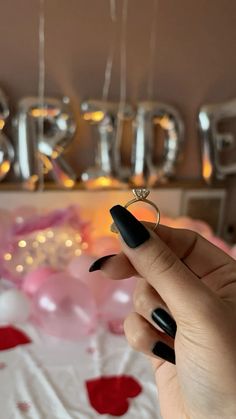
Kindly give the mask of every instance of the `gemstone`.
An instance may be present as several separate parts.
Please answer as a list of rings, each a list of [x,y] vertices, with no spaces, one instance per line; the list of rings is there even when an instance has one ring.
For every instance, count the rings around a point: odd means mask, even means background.
[[[132,191],[134,195],[137,199],[142,200],[146,199],[150,192],[148,189],[144,188],[139,188],[141,189],[133,189]]]

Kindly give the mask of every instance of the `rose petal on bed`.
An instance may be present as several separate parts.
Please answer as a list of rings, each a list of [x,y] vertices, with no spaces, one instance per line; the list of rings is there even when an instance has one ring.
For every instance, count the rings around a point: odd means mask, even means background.
[[[121,376],[101,377],[87,381],[86,385],[90,403],[93,408],[100,414],[109,414],[115,416],[122,416],[128,411],[129,407],[129,399],[137,396],[142,392],[142,388],[138,381],[132,377],[123,375]]]
[[[15,327],[8,326],[6,327],[0,327],[0,351],[2,351],[10,349],[15,347],[19,345],[23,345],[31,343],[31,341],[29,337],[21,331],[15,328]]]

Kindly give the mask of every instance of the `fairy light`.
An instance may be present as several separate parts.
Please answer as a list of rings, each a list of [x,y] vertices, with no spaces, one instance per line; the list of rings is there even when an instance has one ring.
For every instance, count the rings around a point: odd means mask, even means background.
[[[34,261],[32,257],[31,256],[27,256],[26,258],[26,262],[28,265],[32,265]]]
[[[21,248],[25,248],[27,246],[27,242],[25,240],[21,240],[18,242],[18,246]]]
[[[75,237],[75,239],[77,243],[81,243],[82,239],[80,234],[76,234]]]
[[[16,270],[18,273],[22,273],[24,270],[24,269],[23,265],[18,265],[16,266]]]
[[[74,253],[76,257],[77,256],[81,256],[82,252],[82,250],[80,249],[76,249]]]
[[[81,248],[84,250],[88,249],[88,243],[84,242],[81,244]]]
[[[72,240],[66,240],[65,245],[67,247],[72,247],[73,243]]]
[[[47,231],[46,236],[49,238],[53,238],[54,236],[54,232],[52,230],[48,230],[50,231]]]
[[[12,254],[8,253],[4,254],[4,259],[5,261],[9,261],[12,260]]]
[[[42,234],[38,234],[36,238],[38,242],[42,244],[46,242],[46,237]]]

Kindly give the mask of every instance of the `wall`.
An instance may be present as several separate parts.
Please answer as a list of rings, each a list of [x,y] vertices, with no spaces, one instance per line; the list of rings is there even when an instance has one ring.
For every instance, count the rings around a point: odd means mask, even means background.
[[[236,96],[235,76],[236,72],[236,2],[232,0],[159,0],[159,7],[157,15],[157,47],[155,61],[155,84],[153,94],[154,99],[168,102],[177,106],[180,110],[186,122],[186,137],[185,154],[178,173],[182,177],[198,177],[200,173],[200,158],[199,141],[196,129],[196,117],[199,106],[205,102],[223,101]],[[109,17],[109,0],[46,0],[46,94],[56,96],[66,94],[73,98],[74,108],[78,115],[79,99],[92,97],[101,98],[105,64],[111,35],[111,27]],[[0,74],[1,86],[8,92],[13,108],[20,97],[37,94],[38,66],[38,20],[39,0],[0,0],[1,10],[0,41],[1,59]],[[128,69],[127,80],[129,100],[133,102],[147,98],[147,78],[149,59],[150,22],[153,13],[152,0],[129,0],[128,31]],[[68,158],[80,171],[92,161],[92,145],[88,128],[83,122],[79,121],[79,128],[73,148]],[[119,61],[116,55],[110,95],[110,99],[119,99]]]

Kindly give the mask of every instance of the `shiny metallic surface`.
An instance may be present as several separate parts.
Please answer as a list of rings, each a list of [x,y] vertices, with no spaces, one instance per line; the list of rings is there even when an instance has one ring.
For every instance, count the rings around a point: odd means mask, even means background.
[[[35,134],[35,130],[32,118],[30,116],[30,111],[31,107],[34,102],[33,98],[24,98],[19,102],[18,107],[18,111],[16,117],[13,122],[14,124],[14,134],[16,157],[15,167],[15,171],[17,176],[23,184],[25,189],[34,190],[37,188],[39,177],[38,150],[37,145],[37,138]]]
[[[14,150],[12,145],[10,141],[1,130],[0,132],[0,181],[4,179],[9,171],[11,167],[11,165],[14,159]]]
[[[7,98],[3,90],[1,88],[0,90],[0,181],[4,179],[10,170],[12,164],[14,159],[14,150],[12,145],[10,141],[7,137],[3,132],[4,127],[6,121],[9,116],[10,112]]]
[[[7,98],[3,90],[1,88],[0,90],[0,121],[1,121],[5,122],[6,120],[9,116],[10,112]],[[1,130],[3,127],[2,125]]]
[[[180,154],[184,138],[184,123],[178,111],[173,107],[164,103],[154,102],[141,102],[138,104],[137,115],[134,124],[135,135],[132,153],[132,175],[130,181],[133,186],[153,186],[175,175],[176,167]],[[163,155],[159,164],[154,163],[155,143],[154,129],[157,124],[161,127],[165,134]]]
[[[32,190],[36,189],[40,175],[39,171],[43,164],[39,164],[39,153],[46,157],[52,164],[47,164],[47,170],[52,172],[59,185],[67,187],[74,185],[76,175],[68,166],[65,162],[62,156],[61,156],[72,141],[76,130],[76,126],[70,108],[68,99],[62,100],[51,98],[46,98],[44,102],[44,107],[42,108],[39,103],[39,99],[34,97],[23,98],[19,103],[18,112],[15,122],[17,161],[18,173],[26,188]],[[64,179],[67,181],[64,186]],[[40,130],[40,122],[42,125]]]
[[[95,181],[104,178],[111,181],[107,181],[107,186],[117,187],[122,186],[122,168],[118,156],[120,155],[121,139],[117,134],[118,125],[123,123],[124,120],[132,118],[133,114],[133,110],[130,105],[126,105],[122,115],[118,115],[119,105],[118,103],[105,102],[103,101],[89,100],[81,104],[81,112],[83,119],[92,125],[94,131],[93,133],[97,141],[97,143],[95,147],[94,166],[87,169],[81,176],[83,182],[87,183],[94,180]],[[102,182],[101,187],[105,186],[105,182]]]
[[[199,129],[201,138],[202,154],[202,175],[207,183],[211,183],[214,178],[219,179],[224,179],[229,175],[236,174],[236,161],[230,163],[226,162],[222,162],[221,155],[225,151],[230,150],[230,154],[234,151],[236,157],[236,146],[235,137],[232,133],[228,132],[223,133],[219,131],[219,123],[231,118],[236,118],[236,99],[218,104],[210,104],[202,106],[199,112],[198,119]]]

